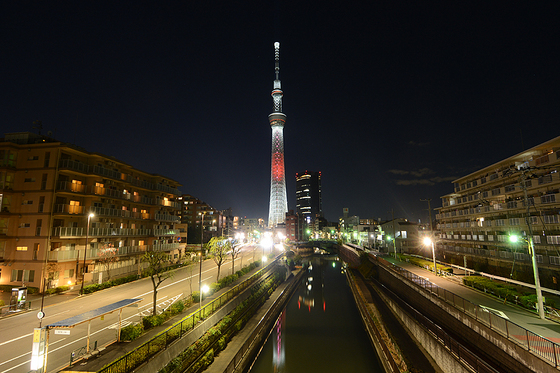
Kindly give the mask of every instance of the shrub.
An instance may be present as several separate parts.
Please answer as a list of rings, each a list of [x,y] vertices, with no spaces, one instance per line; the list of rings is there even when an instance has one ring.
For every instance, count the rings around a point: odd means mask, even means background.
[[[193,303],[197,303],[200,302],[200,295],[199,291],[193,291],[191,295]]]
[[[143,328],[145,330],[161,325],[165,320],[165,316],[160,314],[161,315],[157,315],[147,316],[142,318]]]
[[[121,329],[121,340],[126,341],[130,341],[134,340],[140,336],[141,336],[144,331],[144,329],[143,324],[140,323],[135,325],[131,324]]]
[[[1,307],[5,306],[5,302],[2,300],[0,300],[0,307]]]
[[[173,315],[181,313],[184,310],[185,306],[183,301],[181,300],[179,300],[171,305],[170,310],[170,311]]]

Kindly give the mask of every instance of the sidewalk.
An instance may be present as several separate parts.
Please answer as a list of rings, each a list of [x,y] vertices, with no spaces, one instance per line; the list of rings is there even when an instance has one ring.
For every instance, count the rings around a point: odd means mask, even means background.
[[[169,319],[162,325],[152,328],[140,337],[133,341],[129,342],[113,342],[105,346],[98,346],[99,352],[94,354],[87,359],[81,359],[74,363],[71,367],[66,367],[60,371],[67,372],[94,372],[98,371],[106,365],[114,361],[125,354],[135,349],[151,339],[151,338],[183,318],[199,309],[199,304],[193,304],[190,308],[186,309],[181,313]],[[204,298],[203,305],[207,304],[220,296],[244,280],[248,278],[262,268],[258,267],[256,269],[248,273],[231,284],[208,297]]]
[[[548,339],[556,343],[560,343],[560,325],[556,322],[547,319],[542,321],[537,314],[521,307],[506,303],[501,299],[492,296],[463,285],[461,281],[456,281],[455,276],[447,277],[443,277],[437,276],[432,272],[407,262],[400,261],[388,256],[384,256],[383,259],[405,269],[410,272],[424,278],[438,286],[463,298],[473,303],[487,308],[492,311],[500,312],[503,316],[512,322],[532,332]]]

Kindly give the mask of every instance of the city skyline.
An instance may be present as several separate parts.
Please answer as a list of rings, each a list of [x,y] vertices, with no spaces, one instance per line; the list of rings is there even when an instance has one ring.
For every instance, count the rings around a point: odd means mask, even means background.
[[[427,204],[419,200],[432,198],[432,209],[441,205],[440,197],[453,191],[452,181],[557,136],[559,73],[555,65],[560,39],[554,25],[559,6],[510,2],[507,8],[496,4],[373,4],[345,8],[332,4],[315,5],[289,1],[272,3],[252,2],[226,5],[217,9],[205,4],[156,4],[130,7],[125,4],[7,4],[2,15],[2,44],[4,52],[1,105],[3,133],[30,131],[35,120],[42,120],[44,134],[51,130],[54,138],[119,159],[141,169],[177,180],[183,193],[191,194],[220,210],[232,207],[234,215],[267,218],[270,186],[270,132],[263,120],[270,112],[271,45],[278,40],[283,48],[284,107],[291,121],[285,135],[288,209],[295,209],[295,173],[305,169],[322,171],[323,210],[327,220],[336,221],[346,206],[352,216],[390,218],[392,208],[396,217],[427,221]]]

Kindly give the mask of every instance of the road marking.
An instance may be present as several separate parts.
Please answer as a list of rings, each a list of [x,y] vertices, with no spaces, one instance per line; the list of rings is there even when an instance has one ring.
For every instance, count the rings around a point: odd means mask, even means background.
[[[493,309],[492,308],[481,305],[480,306],[481,308],[487,312],[489,312],[501,317],[509,320],[509,319],[505,313],[499,310]]]
[[[31,336],[34,334],[32,333],[28,333],[30,334],[23,335],[19,337],[13,339],[2,343],[0,343],[0,346],[10,343],[15,341],[26,337]]]

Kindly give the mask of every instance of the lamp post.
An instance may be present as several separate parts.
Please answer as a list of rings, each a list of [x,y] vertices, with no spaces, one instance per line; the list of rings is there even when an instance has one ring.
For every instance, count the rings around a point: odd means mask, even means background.
[[[90,221],[94,216],[93,212],[88,215],[87,223],[86,236],[86,240],[84,254],[84,262],[83,269],[82,282],[80,291],[80,295],[84,294],[83,293],[84,284],[85,280],[85,270],[87,253],[88,243],[89,233]]]
[[[423,244],[427,246],[431,245],[433,260],[434,268],[434,272],[436,276],[438,275],[437,270],[437,264],[436,262],[434,241],[429,237],[425,237],[423,241],[425,243]]]
[[[537,302],[539,317],[544,320],[545,318],[543,299],[538,270],[532,235],[528,237],[528,239],[513,235],[509,237],[511,242],[516,243],[520,239],[528,243],[528,250],[531,257],[533,270],[537,297]]]
[[[203,244],[204,218],[205,212],[201,212],[200,214],[202,218],[201,223],[201,243],[200,252],[199,257],[200,255],[199,266],[199,292],[200,298],[202,295],[202,282],[201,284],[202,279],[201,274],[202,276],[202,262]]]

